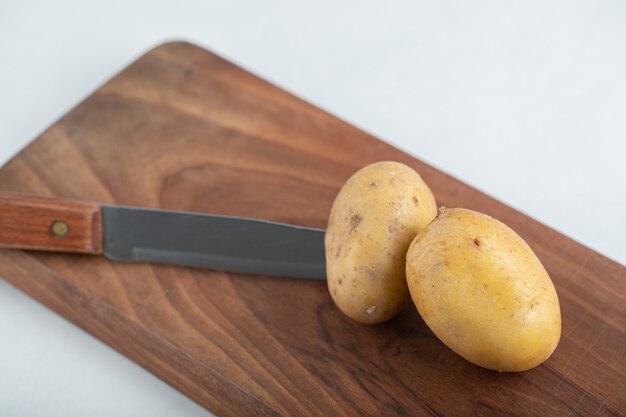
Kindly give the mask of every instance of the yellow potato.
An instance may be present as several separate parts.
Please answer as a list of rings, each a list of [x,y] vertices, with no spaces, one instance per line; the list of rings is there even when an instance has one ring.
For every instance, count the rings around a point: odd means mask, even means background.
[[[500,371],[523,371],[538,365],[547,359],[557,346],[561,332],[561,318],[558,297],[552,282],[539,260],[525,241],[511,229],[492,217],[466,209],[442,209],[437,218],[415,238],[407,254],[406,271],[411,296],[421,315],[433,332],[451,349],[474,364]]]
[[[371,324],[383,322],[397,314],[409,299],[405,273],[405,260],[406,252],[412,240],[437,214],[436,202],[430,189],[416,172],[406,165],[395,162],[378,162],[362,168],[345,183],[334,201],[325,238],[328,286],[331,295],[336,304],[346,315],[359,322]]]

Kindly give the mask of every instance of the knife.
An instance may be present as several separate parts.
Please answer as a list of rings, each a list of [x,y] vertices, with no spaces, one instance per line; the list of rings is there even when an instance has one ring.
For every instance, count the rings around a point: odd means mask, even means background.
[[[115,261],[154,262],[267,275],[315,279],[325,279],[324,230],[257,219],[198,213],[106,205],[8,192],[0,192],[0,248],[19,249],[102,255]]]

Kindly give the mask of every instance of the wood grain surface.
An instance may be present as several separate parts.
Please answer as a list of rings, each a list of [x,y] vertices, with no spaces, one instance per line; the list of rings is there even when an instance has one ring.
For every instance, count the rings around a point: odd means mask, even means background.
[[[0,171],[0,189],[98,202],[246,216],[324,228],[332,201],[343,182],[359,167],[378,160],[397,160],[416,168],[432,188],[440,205],[474,208],[504,221],[529,242],[552,276],[560,298],[563,318],[563,336],[555,353],[545,364],[525,373],[499,373],[475,367],[449,350],[430,332],[412,305],[391,321],[377,326],[360,325],[344,317],[331,301],[324,282],[267,277],[160,265],[113,263],[101,257],[0,250],[0,276],[129,357],[218,415],[355,416],[475,415],[610,416],[626,414],[626,359],[625,268],[514,210],[204,50],[185,43],[168,43],[144,55],[51,127]],[[428,147],[428,138],[419,138],[419,146]]]
[[[102,220],[100,206],[92,203],[0,191],[0,248],[16,248],[78,253],[98,254],[102,253]]]

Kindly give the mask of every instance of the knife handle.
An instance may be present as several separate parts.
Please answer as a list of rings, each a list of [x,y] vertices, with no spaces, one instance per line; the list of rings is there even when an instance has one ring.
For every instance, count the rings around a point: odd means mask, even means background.
[[[22,249],[77,253],[94,254],[102,254],[102,223],[101,208],[97,204],[54,198],[36,196],[7,192],[0,192],[0,248]]]

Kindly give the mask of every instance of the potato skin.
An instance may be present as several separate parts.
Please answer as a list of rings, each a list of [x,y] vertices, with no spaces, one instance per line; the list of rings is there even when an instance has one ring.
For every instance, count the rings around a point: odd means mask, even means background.
[[[466,209],[443,209],[435,220],[414,239],[407,254],[406,270],[411,297],[428,326],[447,346],[470,362],[486,368],[502,371],[523,371],[539,365],[550,356],[558,344],[561,333],[561,317],[558,297],[552,282],[542,264],[524,240],[511,229],[497,220],[486,215]]]
[[[374,324],[388,320],[399,312],[409,299],[409,295],[405,274],[405,260],[406,252],[412,240],[437,214],[436,202],[430,189],[413,169],[401,163],[384,161],[369,165],[356,172],[344,185],[333,203],[325,238],[328,288],[333,300],[343,313],[361,323]]]

